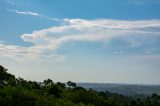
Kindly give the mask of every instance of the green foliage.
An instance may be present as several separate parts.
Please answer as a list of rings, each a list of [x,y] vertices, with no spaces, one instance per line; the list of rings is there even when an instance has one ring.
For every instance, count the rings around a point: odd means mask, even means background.
[[[63,83],[59,82],[55,83],[50,79],[44,80],[43,82],[29,81],[25,80],[22,78],[15,78],[13,74],[7,73],[7,69],[6,69],[2,66],[0,66],[0,106],[160,106],[160,96],[156,94],[152,94],[152,96],[139,99],[137,98],[132,97],[128,97],[115,93],[111,93],[107,91],[103,92],[98,92],[91,89],[86,89],[81,87],[77,87],[76,83],[69,81],[67,83],[67,87],[65,83]]]
[[[69,81],[68,80],[67,85],[71,88],[75,88],[77,86],[76,83]]]
[[[8,86],[0,90],[0,105],[3,106],[25,106],[23,105],[28,106],[33,106],[36,100],[36,94],[35,96],[34,92],[30,92],[30,91],[22,87],[18,86],[14,87],[12,86]]]
[[[1,65],[0,66],[0,87],[2,87],[9,84],[13,84],[14,86],[15,82],[15,76],[9,73],[7,73],[7,69],[5,68]]]

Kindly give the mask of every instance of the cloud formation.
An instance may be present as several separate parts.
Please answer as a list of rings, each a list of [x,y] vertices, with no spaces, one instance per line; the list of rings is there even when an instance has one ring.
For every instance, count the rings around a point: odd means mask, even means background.
[[[106,42],[111,40],[115,38],[124,37],[137,36],[151,37],[155,37],[160,36],[160,20],[137,20],[133,21],[122,20],[102,19],[84,20],[86,19],[64,19],[60,21],[64,24],[60,26],[55,26],[48,28],[40,30],[34,31],[30,34],[26,33],[20,36],[25,42],[29,42],[34,44],[30,47],[23,47],[19,46],[11,45],[0,44],[0,47],[1,55],[10,56],[32,57],[47,56],[52,56],[54,51],[55,51],[63,44],[69,42]],[[132,41],[131,41],[133,46],[134,45],[138,46],[139,44],[140,43],[136,44],[136,42]],[[58,21],[60,20],[59,18]]]
[[[63,20],[67,23],[65,25],[61,26],[56,26],[49,28],[37,31],[35,31],[31,34],[25,34],[21,35],[21,37],[24,41],[33,43],[34,44],[40,48],[42,49],[43,48],[53,50],[57,49],[60,45],[67,42],[76,41],[80,42],[85,41],[99,42],[108,41],[114,38],[121,37],[125,37],[137,35],[144,36],[152,36],[152,37],[160,35],[160,31],[157,29],[160,29],[160,21],[158,20],[154,20],[130,21],[114,20],[102,19],[94,20],[74,19],[65,19]],[[139,44],[140,43],[136,44],[137,43],[132,41],[132,45],[134,42],[134,45],[138,46]]]
[[[42,16],[38,13],[29,11],[21,11],[12,9],[8,9],[8,8],[6,9],[17,14],[27,15],[38,16]]]
[[[17,14],[24,15],[28,15],[32,16],[41,17],[41,18],[53,21],[62,21],[59,19],[50,17],[42,14],[30,11],[24,11],[16,10],[7,8],[5,9],[11,12],[13,12]]]

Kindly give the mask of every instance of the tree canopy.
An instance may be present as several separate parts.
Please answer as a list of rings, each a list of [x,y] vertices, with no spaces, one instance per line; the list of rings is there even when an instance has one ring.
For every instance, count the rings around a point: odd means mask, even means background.
[[[42,82],[30,81],[26,80],[22,78],[15,78],[15,76],[7,72],[7,69],[0,65],[0,106],[160,106],[160,96],[156,94],[151,94],[153,95],[143,98],[137,98],[124,96],[116,93],[112,93],[107,91],[99,92],[96,91],[92,89],[87,89],[77,86],[75,82],[68,81],[67,83],[55,82],[54,83],[51,79],[47,79]]]

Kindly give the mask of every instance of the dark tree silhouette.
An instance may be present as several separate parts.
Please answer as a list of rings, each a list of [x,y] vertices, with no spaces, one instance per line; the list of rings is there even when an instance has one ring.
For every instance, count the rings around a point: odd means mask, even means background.
[[[68,80],[67,85],[71,88],[75,88],[77,86],[76,83],[69,81]]]
[[[13,83],[11,84],[15,83],[15,76],[9,73],[7,73],[7,69],[5,68],[1,65],[0,66],[0,86],[4,86],[8,84],[9,83]]]
[[[53,81],[50,79],[46,79],[48,80],[44,80],[43,82],[45,86],[49,86],[53,84]]]

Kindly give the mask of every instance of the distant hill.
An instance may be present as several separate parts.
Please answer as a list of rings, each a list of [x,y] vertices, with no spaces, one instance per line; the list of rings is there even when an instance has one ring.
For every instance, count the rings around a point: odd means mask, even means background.
[[[78,83],[77,85],[88,89],[91,88],[97,91],[104,91],[106,90],[110,92],[117,93],[129,96],[136,96],[141,95],[148,96],[152,94],[153,93],[160,94],[160,85],[138,85],[124,84],[120,84],[104,83]]]

